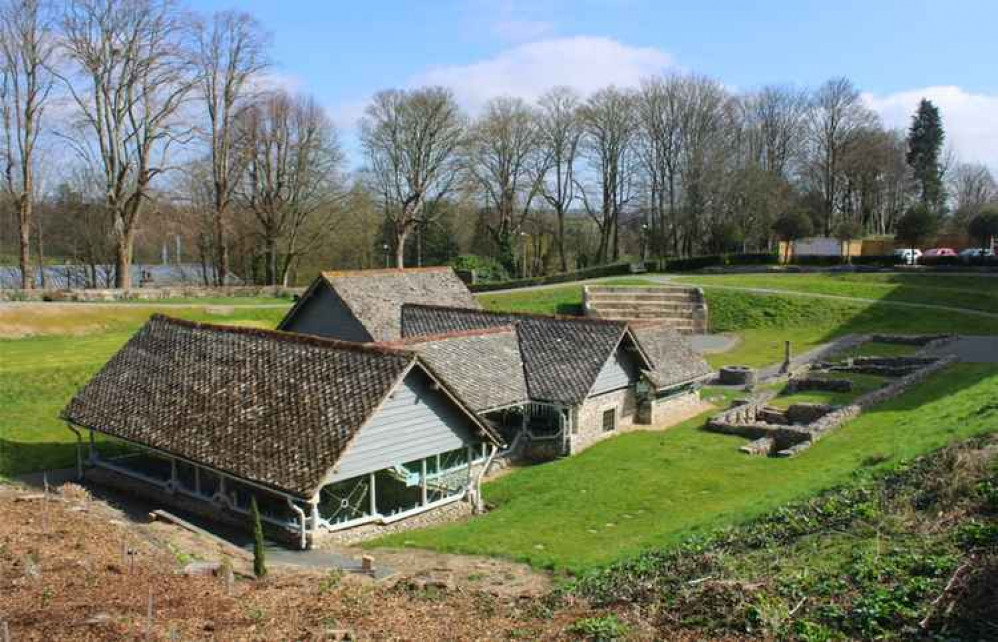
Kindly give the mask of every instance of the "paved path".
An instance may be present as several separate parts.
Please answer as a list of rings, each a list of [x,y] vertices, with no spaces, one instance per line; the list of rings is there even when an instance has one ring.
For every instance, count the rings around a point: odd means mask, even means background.
[[[726,352],[732,349],[740,342],[740,338],[736,335],[728,334],[698,334],[689,336],[691,347],[697,352],[701,354],[713,354]]]
[[[928,350],[929,354],[941,355],[954,354],[961,363],[998,363],[998,336],[972,336],[966,335],[958,338],[954,341],[934,349]]]

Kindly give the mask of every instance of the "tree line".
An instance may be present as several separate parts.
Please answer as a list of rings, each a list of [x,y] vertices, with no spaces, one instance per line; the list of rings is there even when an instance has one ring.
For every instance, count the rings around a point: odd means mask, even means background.
[[[550,272],[637,258],[771,250],[775,240],[808,232],[849,238],[895,232],[904,215],[916,209],[936,224],[962,230],[998,198],[995,182],[987,166],[958,163],[945,151],[941,114],[923,99],[907,132],[886,128],[847,78],[834,78],[811,90],[780,84],[738,94],[703,75],[680,73],[647,78],[636,88],[607,87],[588,95],[555,86],[535,101],[499,96],[469,115],[447,87],[382,90],[371,99],[359,123],[360,168],[348,172],[337,129],[316,98],[273,86],[269,36],[250,14],[233,11],[198,16],[170,0],[4,0],[0,14],[0,108],[3,118],[3,220],[0,253],[15,247],[24,287],[31,287],[46,255],[86,267],[92,286],[103,278],[118,287],[131,287],[132,262],[186,258],[201,265],[205,283],[291,283],[318,267],[367,267],[449,262],[469,253],[503,275]]]

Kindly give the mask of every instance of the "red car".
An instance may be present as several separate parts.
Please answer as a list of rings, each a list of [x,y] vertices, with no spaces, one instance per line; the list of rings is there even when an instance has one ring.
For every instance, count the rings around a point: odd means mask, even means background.
[[[951,248],[932,248],[924,251],[923,257],[929,258],[934,257],[954,257],[958,256],[957,252]]]

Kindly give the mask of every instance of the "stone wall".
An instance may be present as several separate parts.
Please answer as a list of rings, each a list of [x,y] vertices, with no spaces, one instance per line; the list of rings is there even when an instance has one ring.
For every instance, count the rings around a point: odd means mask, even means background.
[[[572,454],[579,452],[597,442],[633,428],[636,424],[637,398],[633,387],[623,389],[588,398],[577,408],[574,418],[572,434],[570,436],[570,450]],[[612,431],[603,431],[603,412],[611,408],[616,409],[616,429]]]
[[[704,404],[701,400],[699,389],[686,393],[663,399],[651,401],[650,425],[654,427],[670,426],[690,418],[704,411]]]
[[[123,301],[152,301],[173,298],[251,297],[289,298],[303,293],[305,288],[289,288],[269,286],[239,286],[217,287],[188,286],[134,288],[129,290],[115,289],[31,290],[9,289],[0,289],[0,301],[104,302]]]
[[[736,434],[754,440],[740,450],[752,454],[773,454],[786,457],[797,455],[826,434],[859,415],[865,410],[899,395],[912,386],[951,364],[956,360],[956,356],[950,355],[935,360],[883,387],[860,397],[847,406],[835,409],[819,404],[794,404],[786,413],[788,420],[810,421],[802,425],[783,425],[762,421],[765,405],[776,391],[758,394],[749,401],[718,415],[706,424],[709,430],[726,434]]]

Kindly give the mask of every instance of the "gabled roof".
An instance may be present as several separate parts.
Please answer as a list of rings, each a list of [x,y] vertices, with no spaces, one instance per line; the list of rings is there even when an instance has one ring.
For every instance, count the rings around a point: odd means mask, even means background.
[[[284,329],[314,289],[322,285],[331,288],[363,326],[374,341],[391,341],[401,338],[400,325],[400,307],[406,303],[431,304],[464,308],[478,308],[478,302],[451,267],[437,267],[323,272],[306,294],[291,310],[278,327]]]
[[[385,345],[396,346],[416,351],[429,366],[453,387],[475,412],[485,412],[493,409],[526,403],[529,399],[518,337],[515,328],[511,326],[499,326],[493,328],[411,338]]]
[[[600,371],[628,331],[625,322],[576,317],[565,317],[499,312],[428,305],[408,304],[402,306],[402,333],[405,338],[498,327],[515,323],[525,372],[527,389],[531,400],[555,403],[578,404],[587,397]]]
[[[154,315],[63,410],[62,417],[75,424],[196,462],[247,480],[300,497],[311,497],[351,440],[412,367],[424,368],[414,352],[271,331],[195,323]],[[485,428],[448,386],[445,390],[478,427]]]
[[[685,337],[666,324],[651,321],[647,322],[631,322],[632,331],[642,349],[648,356],[654,367],[644,373],[656,388],[668,387],[700,379],[710,375],[713,371],[707,362],[694,350]]]

